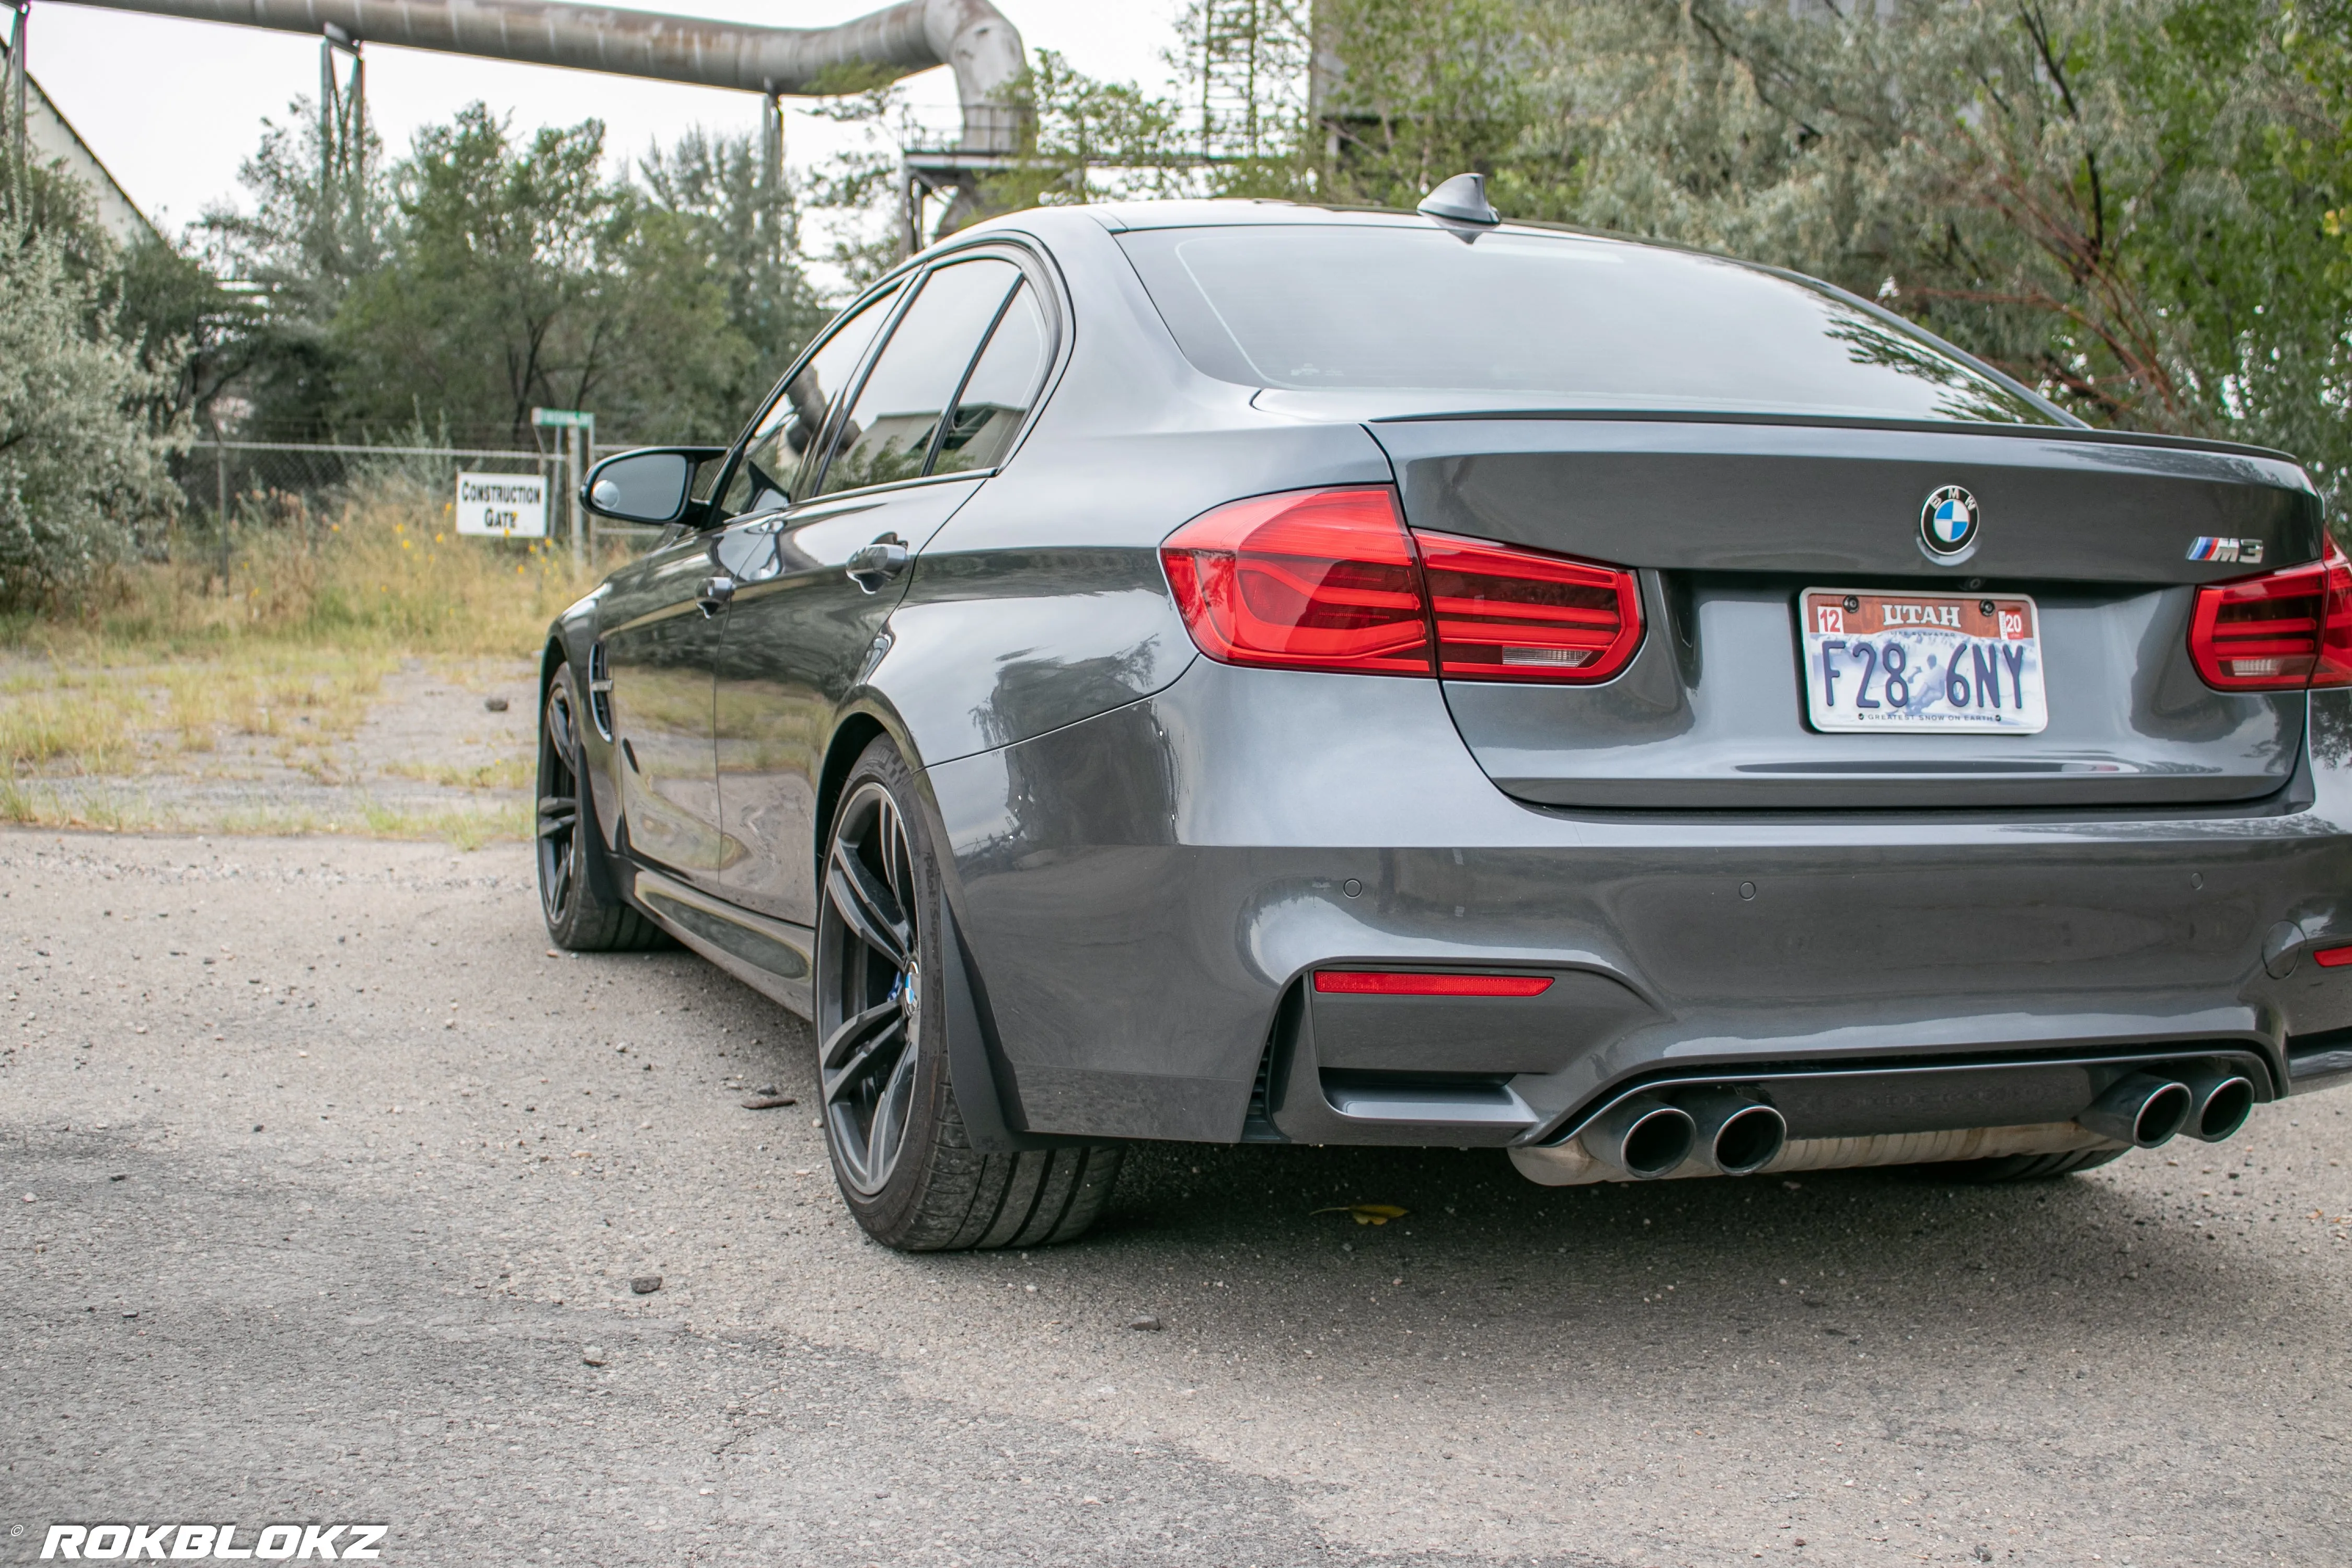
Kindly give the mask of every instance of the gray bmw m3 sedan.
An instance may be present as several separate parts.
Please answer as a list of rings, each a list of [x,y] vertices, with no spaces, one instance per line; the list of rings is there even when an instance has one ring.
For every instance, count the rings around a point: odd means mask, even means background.
[[[991,219],[900,265],[822,333],[731,447],[646,449],[605,460],[583,492],[593,510],[666,531],[553,626],[544,654],[538,859],[548,929],[575,951],[678,942],[813,1021],[824,1129],[841,1194],[869,1234],[903,1249],[1034,1245],[1076,1237],[1100,1213],[1130,1140],[1493,1146],[1547,1184],[1906,1163],[1987,1177],[2057,1176],[2178,1137],[2226,1140],[2270,1101],[2352,1079],[2352,572],[2294,458],[2235,445],[2099,430],[1872,303],[1801,277],[1691,251],[1497,221],[1467,175],[1412,215],[1230,201],[1058,208]]]

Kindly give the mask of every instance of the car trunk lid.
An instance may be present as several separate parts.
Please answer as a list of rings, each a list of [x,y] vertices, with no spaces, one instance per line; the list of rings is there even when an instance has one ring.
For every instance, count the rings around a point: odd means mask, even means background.
[[[1875,426],[1764,420],[1477,416],[1370,421],[1395,467],[1410,525],[1639,569],[1647,623],[1643,648],[1622,676],[1598,686],[1448,680],[1447,698],[1465,740],[1502,789],[1536,804],[1615,808],[2074,806],[2214,803],[2258,799],[2283,787],[2300,759],[2306,702],[2302,693],[2224,693],[2204,685],[2189,658],[2187,637],[2197,585],[2317,557],[2323,538],[2317,497],[2291,460],[2258,451],[2074,430]],[[2032,600],[2046,682],[2048,724],[2038,732],[1825,732],[1809,721],[1800,598],[1810,588],[1900,597],[1962,595]],[[1923,541],[1922,507],[1952,487],[1972,500],[1977,531],[1955,560],[1937,557]]]

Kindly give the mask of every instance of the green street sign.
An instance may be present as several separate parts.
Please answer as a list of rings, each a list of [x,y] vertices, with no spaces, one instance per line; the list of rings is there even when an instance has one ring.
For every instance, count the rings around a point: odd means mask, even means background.
[[[531,412],[531,423],[536,427],[569,427],[593,428],[595,421],[593,413],[585,411],[534,407]]]

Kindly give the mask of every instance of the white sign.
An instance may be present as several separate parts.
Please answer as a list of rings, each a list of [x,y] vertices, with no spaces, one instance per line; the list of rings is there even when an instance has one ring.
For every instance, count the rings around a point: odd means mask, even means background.
[[[456,530],[461,535],[537,538],[547,537],[546,479],[541,475],[461,472],[457,476]]]

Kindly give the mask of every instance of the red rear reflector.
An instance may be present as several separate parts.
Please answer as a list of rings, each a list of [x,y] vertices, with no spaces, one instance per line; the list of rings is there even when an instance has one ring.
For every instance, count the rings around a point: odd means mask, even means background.
[[[1542,994],[1553,984],[1549,976],[1533,975],[1475,974],[1377,971],[1323,970],[1315,973],[1315,991],[1324,994],[1394,995],[1528,997]]]
[[[1160,548],[1178,605],[1196,643],[1213,658],[1229,663],[1310,669],[1426,676],[1431,673],[1427,623],[1417,564],[1390,488],[1370,487],[1293,492],[1254,498],[1218,508],[1181,527]]]
[[[1633,573],[1547,553],[1444,534],[1414,531],[1433,609],[1442,678],[1493,680],[1597,682],[1612,678],[1631,658],[1642,640],[1643,627],[1638,584]]]
[[[2341,946],[2315,952],[2315,960],[2321,967],[2333,968],[2352,964],[2352,946]]]
[[[2223,690],[2286,690],[2352,685],[2352,563],[2331,539],[2324,559],[2259,576],[2200,588],[2189,638],[2192,658],[2202,679]]]

